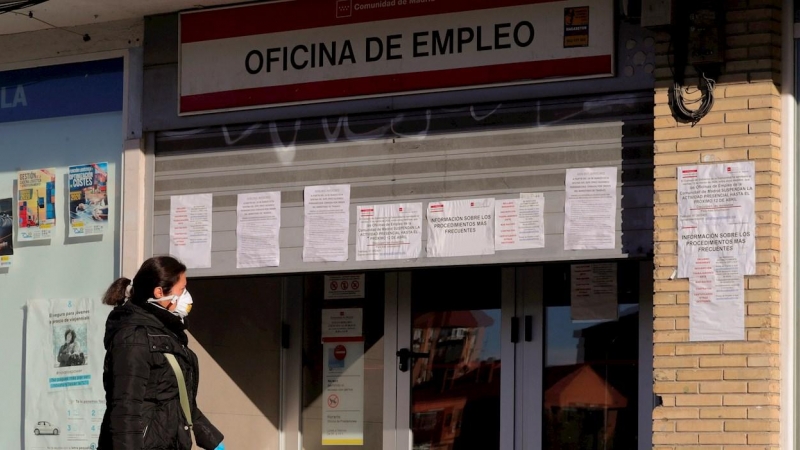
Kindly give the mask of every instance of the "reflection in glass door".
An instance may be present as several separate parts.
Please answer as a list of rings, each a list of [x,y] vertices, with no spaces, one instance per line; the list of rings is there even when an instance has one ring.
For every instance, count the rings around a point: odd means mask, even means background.
[[[491,450],[500,448],[501,396],[501,269],[496,267],[416,271],[412,275],[411,304],[411,347],[408,353],[411,390],[410,418],[411,448],[415,450],[451,450],[474,449]]]
[[[544,355],[542,433],[544,450],[597,450],[636,449],[638,436],[639,323],[638,272],[636,265],[627,271],[620,266],[617,319],[606,320],[575,320],[570,300],[568,266],[546,267],[545,278],[550,284],[545,286],[544,311]]]

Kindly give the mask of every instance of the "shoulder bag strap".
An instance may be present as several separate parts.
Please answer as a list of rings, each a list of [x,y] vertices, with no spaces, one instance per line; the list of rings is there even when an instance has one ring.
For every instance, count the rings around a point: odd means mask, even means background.
[[[178,382],[180,402],[186,420],[189,427],[192,428],[193,425],[191,412],[184,375],[175,356],[170,353],[163,353],[170,365],[176,377]]]

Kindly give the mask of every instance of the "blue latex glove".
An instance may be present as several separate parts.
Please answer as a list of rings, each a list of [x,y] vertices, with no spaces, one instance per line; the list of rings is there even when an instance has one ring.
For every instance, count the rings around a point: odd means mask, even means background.
[[[224,442],[220,442],[218,446],[214,449],[217,450],[225,450]]]

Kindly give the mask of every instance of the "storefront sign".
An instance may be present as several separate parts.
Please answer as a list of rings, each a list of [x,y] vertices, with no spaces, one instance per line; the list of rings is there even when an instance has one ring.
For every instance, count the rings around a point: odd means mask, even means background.
[[[109,215],[108,182],[108,162],[89,164],[69,167],[68,183],[69,187],[70,218],[69,237],[77,237],[103,234],[108,223]]]
[[[96,448],[106,405],[102,381],[104,349],[103,342],[106,318],[110,309],[102,305],[99,299],[81,299],[77,300],[37,300],[27,302],[26,344],[25,421],[23,432],[26,450],[46,449],[59,450],[70,450],[75,448],[90,449]]]
[[[354,299],[363,299],[365,296],[365,274],[361,273],[360,274],[326,275],[324,278],[325,287],[324,300]]]
[[[429,203],[427,212],[428,230],[427,253],[428,257],[443,257],[481,255],[493,255],[495,251],[494,239],[495,211],[495,200],[491,198],[468,200],[444,201]]]
[[[521,83],[579,77],[608,76],[613,73],[613,3],[600,0],[464,0],[459,2],[414,0],[295,0],[215,10],[185,13],[180,16],[180,114],[188,114],[230,109],[252,108],[291,103],[323,101],[336,98],[372,96],[404,92],[449,89],[506,83]]]
[[[754,161],[731,163],[678,167],[678,221],[679,231],[678,254],[678,277],[685,278],[692,274],[692,265],[697,258],[706,257],[730,256],[738,259],[742,275],[754,275],[756,265],[755,242],[755,170]]]
[[[189,268],[211,268],[212,228],[212,194],[196,194],[198,195],[171,196],[170,232],[170,254],[183,262]]]
[[[18,172],[18,241],[26,241],[47,240],[52,238],[55,230],[56,218],[56,172],[55,168],[34,170]]]
[[[418,258],[421,252],[422,220],[423,208],[421,203],[405,203],[401,204],[358,206],[357,213],[357,230],[356,257],[357,261],[370,260],[380,260],[411,259]]]
[[[30,68],[0,72],[0,123],[109,112],[122,110],[123,100],[123,58]]]

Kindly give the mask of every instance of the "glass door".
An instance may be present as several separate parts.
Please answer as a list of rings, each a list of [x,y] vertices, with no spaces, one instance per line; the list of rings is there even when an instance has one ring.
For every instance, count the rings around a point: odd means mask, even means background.
[[[493,266],[419,270],[397,274],[396,341],[386,352],[387,369],[394,358],[395,370],[385,371],[394,378],[386,386],[396,386],[395,432],[384,443],[395,443],[396,450],[458,450],[462,449],[501,450],[602,450],[651,448],[652,374],[652,264],[633,261],[610,262],[615,274],[594,282],[613,284],[613,294],[596,289],[589,295],[576,291],[571,278],[573,263],[501,268]]]
[[[504,428],[504,418],[513,416],[513,376],[506,376],[506,370],[513,374],[513,345],[510,334],[513,298],[503,294],[504,272],[500,267],[475,267],[419,270],[400,278],[407,283],[400,287],[398,323],[398,399],[398,431],[398,449],[425,450],[461,450],[478,448],[488,450],[511,448],[513,437],[503,437],[503,428],[513,429],[513,425]]]

